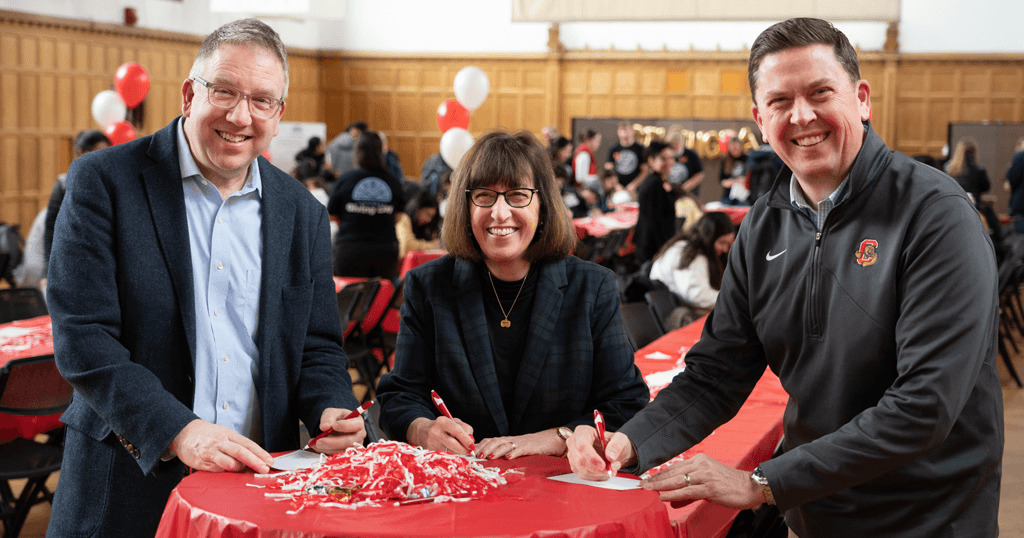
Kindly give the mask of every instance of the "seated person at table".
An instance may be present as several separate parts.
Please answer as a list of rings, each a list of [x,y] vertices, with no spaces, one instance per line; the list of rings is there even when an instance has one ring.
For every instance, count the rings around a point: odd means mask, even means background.
[[[683,305],[675,310],[670,317],[672,329],[683,326],[706,314],[713,308],[719,292],[728,254],[735,237],[735,227],[727,214],[720,212],[710,212],[699,218],[690,228],[683,228],[655,255],[649,278],[663,283],[682,300]]]
[[[354,157],[357,168],[340,177],[332,193],[327,207],[329,214],[338,218],[338,230],[334,238],[333,253],[334,275],[352,277],[378,277],[392,279],[398,275],[399,248],[395,226],[397,215],[405,209],[404,192],[399,180],[387,172],[382,152],[382,141],[374,131],[366,131],[357,139]]]
[[[420,193],[406,205],[405,212],[400,214],[396,220],[396,233],[399,244],[399,259],[403,258],[407,252],[415,250],[423,250],[440,248],[438,237],[442,220],[438,212],[438,203],[430,192],[425,191]]]
[[[618,210],[620,204],[629,203],[634,201],[633,197],[619,182],[617,173],[613,170],[604,170],[602,173],[602,179],[603,193],[599,202],[599,206],[604,213]]]
[[[569,255],[576,243],[576,235],[566,214],[545,151],[534,135],[521,131],[514,134],[493,131],[476,142],[455,171],[442,236],[449,255],[416,268],[407,274],[394,371],[383,376],[379,384],[380,424],[391,438],[434,450],[511,458],[535,454],[562,456],[568,431],[581,424],[593,424],[593,410],[600,409],[612,431],[645,406],[650,394],[636,366],[619,310],[619,300],[612,271]],[[440,416],[430,397],[434,389],[444,400],[455,420]]]
[[[728,140],[726,154],[722,159],[720,174],[720,183],[723,189],[721,202],[726,205],[749,205],[748,200],[750,192],[747,182],[747,156],[744,152],[742,142],[738,137],[733,137]]]

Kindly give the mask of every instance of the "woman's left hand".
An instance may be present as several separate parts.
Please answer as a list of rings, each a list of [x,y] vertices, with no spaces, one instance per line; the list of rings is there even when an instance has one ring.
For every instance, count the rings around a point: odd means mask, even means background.
[[[494,459],[503,457],[507,459],[512,459],[523,456],[534,455],[543,455],[560,456],[566,451],[565,441],[557,434],[557,430],[552,429],[526,435],[491,438],[484,439],[477,444],[475,456],[484,459]]]

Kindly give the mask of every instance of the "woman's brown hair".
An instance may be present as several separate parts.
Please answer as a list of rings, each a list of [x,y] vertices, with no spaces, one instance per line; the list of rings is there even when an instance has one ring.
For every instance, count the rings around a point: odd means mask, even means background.
[[[452,173],[452,183],[442,228],[442,242],[453,257],[482,262],[483,254],[473,234],[470,215],[472,205],[469,201],[467,190],[498,185],[505,189],[526,188],[531,178],[540,200],[539,223],[532,242],[522,256],[529,262],[557,261],[571,254],[577,243],[577,237],[556,184],[549,158],[540,142],[528,131],[521,130],[513,133],[494,131],[485,135],[475,142]]]

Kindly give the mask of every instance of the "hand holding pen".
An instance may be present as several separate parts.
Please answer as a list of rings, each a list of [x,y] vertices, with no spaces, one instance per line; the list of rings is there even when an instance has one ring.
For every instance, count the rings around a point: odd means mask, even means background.
[[[350,420],[359,417],[370,407],[374,404],[374,400],[370,400],[348,414],[341,420]],[[336,432],[335,428],[330,427],[309,441],[309,443],[305,446],[303,450],[310,450],[317,442],[331,434]]]
[[[431,397],[434,404],[441,413],[447,418],[456,423],[463,432],[448,432],[448,435],[455,438],[455,441],[463,445],[471,454],[475,448],[475,443],[472,436],[472,428],[466,429],[467,425],[463,426],[464,423],[454,418],[441,398],[436,391],[432,390]],[[469,442],[468,445],[457,437],[468,437]],[[444,443],[446,450],[450,449],[446,442]],[[459,433],[465,433],[460,436]]]

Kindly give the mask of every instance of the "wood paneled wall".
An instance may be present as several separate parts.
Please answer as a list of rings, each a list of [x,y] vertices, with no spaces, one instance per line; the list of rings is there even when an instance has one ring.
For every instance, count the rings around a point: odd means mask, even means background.
[[[54,183],[59,174],[66,172],[72,158],[74,136],[82,130],[100,128],[92,118],[91,103],[98,91],[112,89],[114,73],[123,62],[134,61],[143,66],[151,77],[151,87],[143,105],[143,126],[137,129],[139,136],[153,133],[181,113],[181,88],[202,41],[202,37],[0,11],[0,178],[0,221],[19,223],[23,235],[27,235],[35,215],[46,207]],[[288,119],[299,121],[322,121],[319,61],[313,51],[289,50],[291,87],[286,112]]]
[[[437,152],[441,134],[434,121],[438,105],[453,96],[452,83],[459,68],[476,64],[487,73],[492,87],[488,99],[473,115],[469,130],[477,136],[495,128],[529,130],[538,134],[544,125],[554,124],[567,136],[575,117],[633,117],[723,119],[750,118],[750,101],[746,75],[747,55],[744,51],[570,51],[541,54],[433,54],[357,53],[289,49],[291,86],[284,118],[288,121],[326,121],[329,139],[351,122],[364,119],[374,129],[386,132],[409,177],[417,177],[426,158]],[[113,72],[125,60],[143,64],[153,79],[140,135],[150,134],[180,114],[180,90],[202,37],[0,11],[0,141],[0,220],[20,223],[25,234],[36,213],[44,208],[56,176],[68,169],[73,136],[82,129],[95,128],[89,107],[95,94],[112,86]],[[874,127],[892,148],[908,154],[939,154],[946,140],[949,121],[1024,122],[1024,55],[910,55],[876,52],[860,52],[862,75],[870,84]],[[995,186],[1005,171],[989,171]],[[285,156],[277,156],[283,169],[290,168]]]

